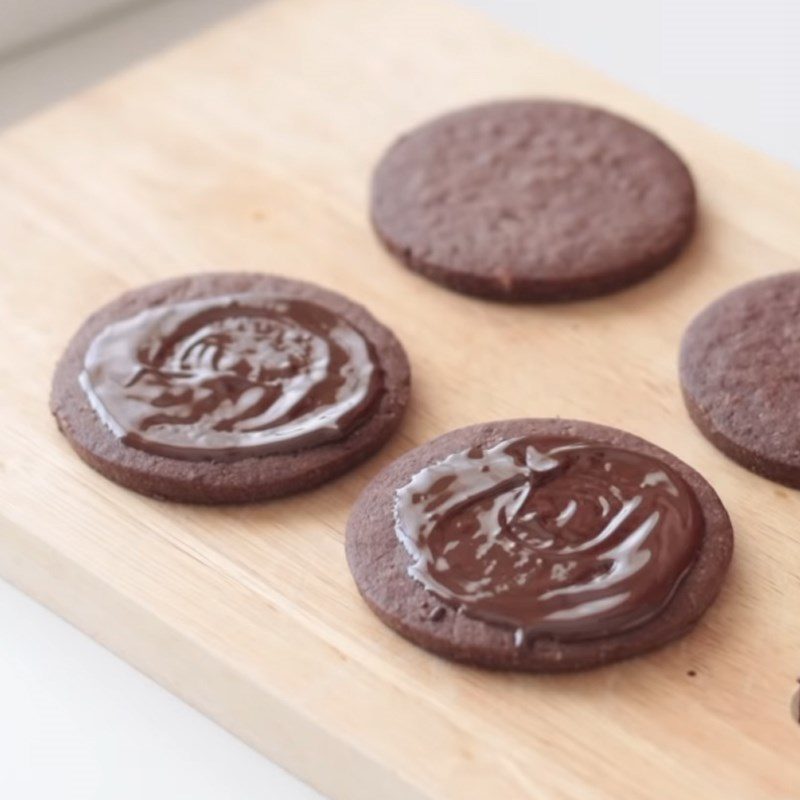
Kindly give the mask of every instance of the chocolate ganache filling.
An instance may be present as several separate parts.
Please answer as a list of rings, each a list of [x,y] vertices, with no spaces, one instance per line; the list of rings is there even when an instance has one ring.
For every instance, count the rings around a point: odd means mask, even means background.
[[[664,609],[695,559],[705,529],[702,511],[694,492],[675,471],[656,458],[624,449],[562,437],[522,437],[454,454],[414,475],[395,497],[396,534],[413,559],[408,573],[441,600],[473,618],[514,629],[517,644],[541,635],[562,640],[594,639],[624,632],[648,622]]]
[[[295,451],[339,440],[366,418],[382,391],[382,373],[369,343],[361,333],[335,312],[309,301],[248,293],[213,297],[148,308],[130,318],[110,324],[88,346],[79,380],[94,410],[109,429],[127,445],[158,455],[187,460],[228,460]]]

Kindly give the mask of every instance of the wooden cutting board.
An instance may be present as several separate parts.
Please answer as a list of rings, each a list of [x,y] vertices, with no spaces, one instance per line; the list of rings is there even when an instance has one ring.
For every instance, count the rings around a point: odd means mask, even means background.
[[[800,729],[788,710],[800,667],[800,495],[753,476],[721,456],[696,432],[682,408],[676,378],[677,343],[687,321],[719,292],[753,277],[797,267],[800,262],[800,176],[459,8],[436,0],[276,0],[9,131],[0,138],[0,253],[3,332],[0,459],[0,573],[266,754],[335,798],[382,800],[397,798],[605,798],[800,798]],[[739,538],[732,572],[719,601],[691,636],[647,657],[584,674],[545,677],[493,674],[452,665],[418,650],[383,627],[361,603],[344,562],[343,531],[349,507],[367,480],[391,458],[448,429],[494,417],[575,416],[626,428],[674,451],[712,480],[730,510]],[[414,368],[414,396],[403,430],[377,458],[323,489],[283,501],[241,508],[195,508],[150,501],[108,483],[80,462],[57,432],[46,405],[55,358],[86,314],[121,291],[165,276],[214,268],[266,270],[318,281],[363,302],[405,341]],[[703,219],[694,243],[677,265],[633,290],[590,302],[547,307],[498,305],[451,294],[399,268],[374,241],[364,213],[369,169],[391,138],[429,115],[472,100],[515,95],[553,95],[585,99],[629,115],[664,135],[688,160],[698,179]]]

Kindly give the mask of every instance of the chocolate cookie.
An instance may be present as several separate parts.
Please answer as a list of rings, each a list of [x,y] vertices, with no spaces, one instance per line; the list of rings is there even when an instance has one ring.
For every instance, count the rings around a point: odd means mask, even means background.
[[[800,488],[800,271],[762,279],[742,286],[716,300],[694,319],[684,335],[680,355],[680,378],[685,402],[691,417],[700,430],[716,447],[749,470],[788,485]]]
[[[656,136],[632,123],[600,109],[567,102],[520,100],[476,106],[438,117],[400,138],[386,153],[374,172],[371,205],[372,222],[380,238],[408,267],[456,291],[497,299],[548,301],[580,298],[617,290],[643,278],[671,262],[689,240],[695,223],[695,194],[691,176],[681,159]]]
[[[159,498],[196,503],[225,503],[255,501],[313,487],[353,467],[381,446],[396,429],[409,397],[409,367],[405,352],[393,334],[363,308],[337,294],[303,282],[267,275],[222,273],[190,276],[157,283],[126,293],[92,315],[75,334],[56,368],[50,405],[59,427],[81,458],[105,476],[133,490]]]
[[[384,622],[411,641],[445,657],[481,666],[534,671],[559,671],[590,667],[638,654],[671,641],[690,630],[716,596],[732,555],[733,537],[729,517],[713,489],[699,474],[669,453],[630,434],[592,423],[563,420],[520,419],[478,425],[451,432],[404,455],[379,474],[365,489],[354,508],[347,527],[346,553],[351,570],[364,600]]]

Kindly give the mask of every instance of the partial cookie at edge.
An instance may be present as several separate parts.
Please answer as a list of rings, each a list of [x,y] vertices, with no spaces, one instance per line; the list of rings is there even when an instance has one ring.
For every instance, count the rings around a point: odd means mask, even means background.
[[[792,272],[757,280],[734,289],[716,300],[697,315],[685,332],[681,346],[679,372],[684,399],[689,414],[703,435],[725,454],[749,470],[795,488],[800,488],[800,418],[798,414],[800,387],[800,272]]]

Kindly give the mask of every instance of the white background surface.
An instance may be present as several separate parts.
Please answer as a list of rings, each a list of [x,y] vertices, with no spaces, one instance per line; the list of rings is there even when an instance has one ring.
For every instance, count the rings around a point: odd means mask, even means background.
[[[308,800],[318,795],[20,593],[0,581],[0,793],[11,800]],[[567,52],[699,120],[800,168],[800,3],[795,0],[603,0],[462,0],[562,51]],[[53,32],[64,24],[66,6],[91,11],[117,0],[0,0],[0,126],[11,122],[248,4],[249,0],[180,0],[145,4],[85,25],[82,32],[73,25],[60,39]],[[14,51],[3,56],[3,46],[14,41]]]
[[[38,40],[67,30],[89,18],[95,18],[104,13],[116,11],[133,0],[3,0],[0,4],[2,12],[2,26],[0,26],[0,52],[13,51],[31,41]]]

